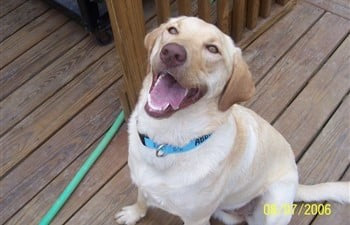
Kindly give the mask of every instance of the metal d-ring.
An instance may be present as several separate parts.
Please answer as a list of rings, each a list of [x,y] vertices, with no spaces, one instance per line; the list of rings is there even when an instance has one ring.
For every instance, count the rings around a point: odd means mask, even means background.
[[[158,157],[162,157],[166,156],[166,154],[163,150],[163,149],[165,146],[165,144],[162,144],[158,146],[156,150],[156,156]]]

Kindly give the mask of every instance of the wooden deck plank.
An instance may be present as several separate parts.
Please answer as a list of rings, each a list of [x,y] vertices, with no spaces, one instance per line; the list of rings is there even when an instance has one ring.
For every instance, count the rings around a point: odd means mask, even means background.
[[[348,160],[350,141],[350,120],[348,116],[350,113],[350,96],[347,97],[332,117],[315,141],[301,159],[298,164],[299,178],[301,184],[312,184],[330,181],[337,181],[346,169],[348,165]],[[296,215],[292,218],[291,225],[308,225],[312,220],[314,216],[300,216]],[[336,203],[332,203],[333,206]]]
[[[8,178],[2,183],[8,191],[4,200],[5,204],[0,204],[5,207],[11,205],[13,209],[10,213],[8,209],[5,209],[5,215],[10,215],[23,204],[25,207],[15,214],[6,224],[38,224],[40,219],[53,203],[76,172],[80,167],[86,158],[94,149],[99,141],[101,136],[113,122],[120,109],[119,101],[117,97],[117,93],[120,83],[118,82],[111,87],[68,124],[56,135],[52,138],[24,162],[24,167],[21,163],[21,169],[17,169],[11,174],[20,176],[14,180]],[[117,171],[125,164],[127,155],[127,139],[125,125],[124,126],[97,162],[61,212],[53,224],[61,224],[82,205]],[[32,166],[31,163],[37,162],[37,158],[42,159],[37,166]],[[61,141],[65,141],[63,145],[53,145]],[[24,179],[25,176],[20,173],[26,173],[28,177]],[[23,171],[26,169],[32,172]],[[13,186],[17,182],[17,186]]]
[[[318,130],[322,127],[344,96],[349,92],[350,86],[350,63],[350,35],[347,38],[316,75],[314,76],[303,90],[293,102],[284,112],[274,125],[290,143],[297,158],[303,152],[310,142],[317,134]]]
[[[2,197],[0,201],[0,211],[3,220],[7,220],[23,205],[31,199],[77,157],[105,132],[117,115],[119,110],[120,105],[117,96],[118,84],[115,84],[100,96],[49,139],[25,160],[0,181],[0,185],[2,192]],[[91,84],[87,86],[95,85],[94,78],[82,80],[82,82]],[[85,89],[82,84],[78,88]],[[102,79],[106,80],[106,78],[96,75]],[[89,76],[95,76],[94,72]],[[78,86],[74,86],[75,90]]]
[[[14,33],[23,26],[45,12],[49,7],[47,4],[42,1],[38,0],[29,0],[23,4],[0,19],[0,42],[1,42],[8,37]]]
[[[258,38],[244,50],[243,55],[248,64],[254,78],[255,82],[259,82],[279,59],[287,52],[308,29],[317,21],[324,11],[307,3],[300,3],[289,13]]]
[[[334,224],[339,225],[349,225],[349,218],[350,206],[348,203],[347,205],[341,204],[336,204],[330,203],[332,212],[330,216],[324,216],[318,215],[312,224],[315,225],[330,225]],[[349,167],[345,175],[342,180],[343,181],[350,181],[350,170]]]
[[[269,122],[273,121],[293,99],[317,70],[341,42],[348,31],[350,27],[350,21],[344,19],[338,16],[328,13],[326,13],[298,42],[273,68],[262,80],[257,87],[257,91],[254,97],[246,104]]]
[[[349,19],[350,19],[350,1],[348,0],[304,0],[324,9],[331,12],[346,18]]]
[[[12,1],[6,0],[0,0],[0,17],[2,17],[19,6],[28,0],[10,0]]]
[[[121,71],[115,68],[119,68],[116,64],[117,60],[114,56],[116,51],[111,51],[104,57],[91,66],[52,97],[3,136],[0,140],[0,145],[4,147],[0,161],[1,168],[0,175],[2,176],[27,155],[30,153],[54,132],[66,122],[76,113],[113,82],[121,76]],[[92,57],[90,53],[86,53],[86,57]],[[85,54],[82,50],[78,55]],[[84,61],[89,61],[84,55]],[[92,53],[97,54],[97,50]],[[35,88],[40,88],[34,84]],[[83,65],[82,61],[79,65]],[[62,74],[67,76],[69,74]],[[29,80],[33,81],[34,79]]]
[[[55,10],[50,10],[28,24],[12,35],[4,41],[0,43],[0,53],[1,57],[0,64],[0,69],[2,68],[36,44],[44,38],[53,32],[69,20],[63,15]],[[6,2],[11,2],[10,0]]]
[[[59,213],[56,218],[52,221],[51,225],[62,224],[67,220],[82,206],[117,172],[125,165],[127,158],[127,133],[126,124],[124,124],[121,129],[113,140],[103,154],[89,172],[88,176],[84,179],[75,192]],[[87,157],[97,144],[96,143],[86,151],[78,158],[56,178],[17,213],[5,224],[19,224],[36,225],[45,213],[57,198]]]
[[[60,28],[23,54],[4,68],[0,70],[0,100],[2,100],[11,93],[28,80],[34,76],[57,58],[70,49],[84,38],[87,34],[79,25],[72,21],[71,21]]]
[[[131,184],[131,182],[128,168],[125,167],[108,183],[81,209],[65,224],[69,225],[84,224],[88,221],[89,225],[114,224],[114,214],[118,212],[123,207],[127,205],[133,204],[136,199],[136,190],[135,186]],[[151,209],[147,212],[147,216],[138,223],[138,225],[153,225],[157,224],[168,225],[181,225],[182,223],[178,218],[174,216],[157,209]]]
[[[16,124],[59,89],[70,81],[76,76],[86,69],[86,67],[98,59],[114,46],[111,44],[104,46],[97,46],[95,42],[91,37],[87,37],[62,56],[55,61],[27,82],[19,89],[17,90],[0,102],[0,113],[2,116],[0,120],[1,125],[0,130],[0,135]]]

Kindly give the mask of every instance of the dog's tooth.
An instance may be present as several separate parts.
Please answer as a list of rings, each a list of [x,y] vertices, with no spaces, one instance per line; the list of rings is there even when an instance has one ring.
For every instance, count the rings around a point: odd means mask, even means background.
[[[160,80],[164,78],[164,75],[160,75],[156,82],[154,86],[156,86],[160,81]]]

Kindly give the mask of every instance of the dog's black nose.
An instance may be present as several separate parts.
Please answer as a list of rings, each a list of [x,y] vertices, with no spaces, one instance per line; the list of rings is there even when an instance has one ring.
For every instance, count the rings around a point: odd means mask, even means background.
[[[169,43],[164,46],[163,47],[160,53],[160,57],[163,63],[168,67],[174,67],[179,66],[184,64],[187,58],[187,54],[185,48],[182,46],[178,44],[174,43]]]

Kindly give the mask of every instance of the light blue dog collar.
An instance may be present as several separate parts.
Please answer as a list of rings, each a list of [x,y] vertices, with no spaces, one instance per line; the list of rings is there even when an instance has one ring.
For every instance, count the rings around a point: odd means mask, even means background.
[[[206,141],[212,134],[208,134],[192,140],[187,144],[186,145],[181,147],[165,144],[160,144],[156,143],[151,139],[147,136],[142,134],[139,134],[141,141],[143,145],[149,148],[156,150],[156,156],[159,157],[163,157],[169,154],[181,153],[186,152],[192,150]]]

